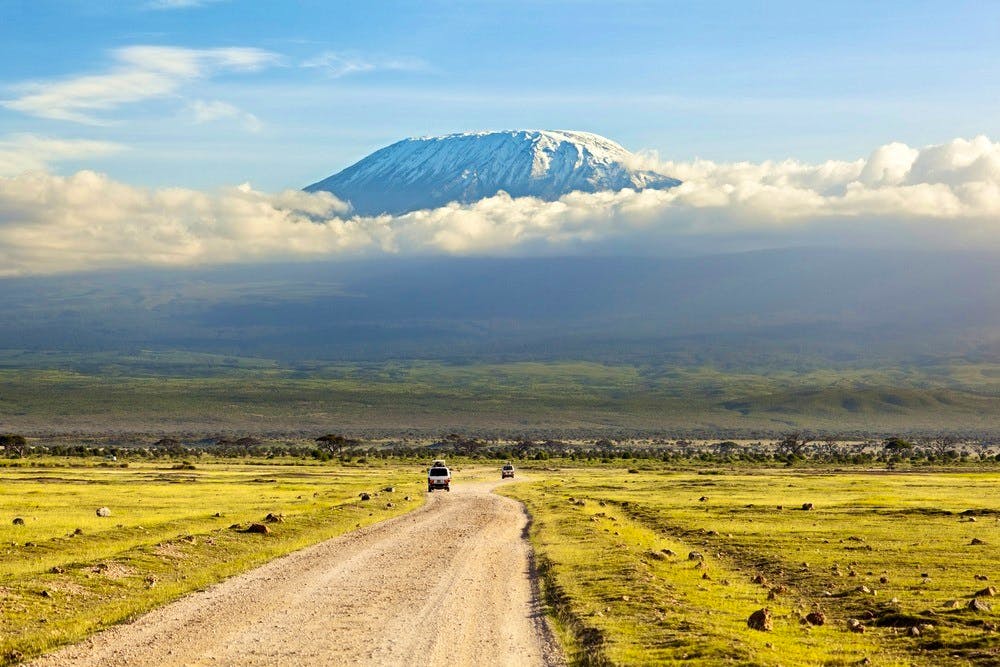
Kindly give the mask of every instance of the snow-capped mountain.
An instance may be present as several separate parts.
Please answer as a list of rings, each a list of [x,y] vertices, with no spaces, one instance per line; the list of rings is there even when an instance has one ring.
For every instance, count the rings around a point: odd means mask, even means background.
[[[553,200],[573,191],[590,192],[621,189],[666,188],[678,185],[681,181],[654,172],[632,168],[634,155],[614,141],[592,133],[569,131],[519,131],[457,133],[444,136],[405,139],[375,152],[340,172],[307,187],[306,191],[327,191],[351,203],[354,212],[364,215],[387,213],[395,214],[440,206],[450,202],[470,203],[503,191],[515,197],[530,196]]]

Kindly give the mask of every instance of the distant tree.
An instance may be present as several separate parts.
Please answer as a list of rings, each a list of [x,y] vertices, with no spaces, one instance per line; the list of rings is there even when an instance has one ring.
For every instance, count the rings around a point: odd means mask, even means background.
[[[932,451],[939,457],[944,457],[955,450],[959,442],[957,437],[949,435],[934,438],[929,444]]]
[[[4,434],[0,436],[0,444],[11,458],[20,458],[24,456],[27,446],[27,441],[24,436],[16,434]]]
[[[347,438],[338,434],[327,434],[316,438],[315,441],[320,444],[321,449],[337,456],[341,455],[345,448],[356,446],[361,443],[356,440]]]
[[[800,432],[793,432],[784,436],[778,443],[778,451],[784,454],[798,457],[802,455],[808,445],[814,441],[813,437],[807,434]]]
[[[883,448],[888,452],[899,453],[914,449],[915,445],[911,442],[899,437],[890,437],[883,442]]]

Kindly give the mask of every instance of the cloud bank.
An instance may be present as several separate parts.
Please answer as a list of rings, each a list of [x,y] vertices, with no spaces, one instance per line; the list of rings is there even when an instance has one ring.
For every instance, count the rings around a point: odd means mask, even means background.
[[[0,275],[28,275],[134,266],[187,266],[225,263],[352,258],[385,255],[522,255],[635,252],[661,254],[720,251],[807,244],[976,248],[1000,251],[1000,144],[981,137],[914,149],[896,142],[877,149],[866,159],[808,164],[794,161],[755,163],[663,162],[650,155],[638,157],[647,166],[685,181],[674,189],[570,194],[554,202],[498,195],[471,205],[454,205],[397,216],[351,217],[348,205],[329,194],[291,191],[274,194],[259,192],[246,185],[209,193],[189,189],[139,189],[87,170],[66,177],[38,171],[0,179]]]

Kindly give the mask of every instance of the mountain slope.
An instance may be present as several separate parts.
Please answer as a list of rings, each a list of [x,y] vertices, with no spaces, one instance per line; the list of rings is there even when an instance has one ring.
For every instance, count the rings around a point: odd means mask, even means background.
[[[355,212],[363,215],[394,214],[441,206],[450,202],[470,203],[503,191],[515,197],[530,196],[553,200],[573,191],[591,192],[609,190],[674,187],[681,181],[654,172],[632,168],[636,157],[617,143],[591,133],[563,131],[506,131],[463,133],[443,136],[405,139],[380,150],[338,173],[307,187],[306,191],[327,191],[351,203]]]

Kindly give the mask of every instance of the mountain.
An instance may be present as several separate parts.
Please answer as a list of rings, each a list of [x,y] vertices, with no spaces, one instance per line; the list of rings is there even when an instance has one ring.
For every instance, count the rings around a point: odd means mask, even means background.
[[[471,203],[503,191],[514,197],[531,196],[551,201],[574,191],[591,192],[622,189],[667,188],[678,185],[680,181],[655,172],[634,168],[635,156],[617,143],[593,133],[569,131],[519,131],[457,133],[444,136],[406,139],[379,150],[340,172],[307,187],[306,191],[327,191],[350,203],[356,213],[363,215],[394,214],[441,206],[450,202]]]

